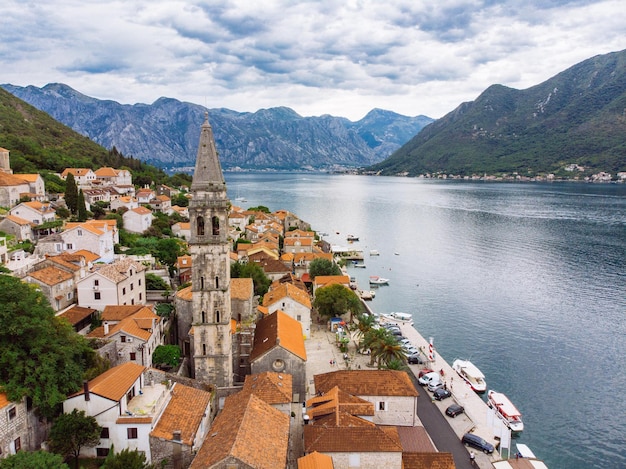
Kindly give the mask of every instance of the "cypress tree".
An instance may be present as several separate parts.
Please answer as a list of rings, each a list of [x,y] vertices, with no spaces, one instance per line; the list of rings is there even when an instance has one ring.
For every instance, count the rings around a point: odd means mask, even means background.
[[[78,221],[83,222],[87,220],[87,212],[85,200],[83,191],[81,189],[78,194],[77,208],[78,216],[77,214]]]
[[[65,202],[67,207],[73,215],[76,215],[78,208],[78,189],[73,174],[69,173],[66,180],[65,198]]]

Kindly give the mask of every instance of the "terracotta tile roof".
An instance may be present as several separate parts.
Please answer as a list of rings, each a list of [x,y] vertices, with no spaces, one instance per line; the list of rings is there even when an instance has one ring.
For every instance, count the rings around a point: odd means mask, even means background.
[[[3,408],[9,404],[10,402],[7,397],[6,393],[0,393],[0,409]]]
[[[298,464],[297,469],[334,469],[333,461],[331,456],[315,451],[311,453],[298,459]]]
[[[288,273],[292,270],[282,262],[275,259],[267,258],[255,263],[261,267],[265,273],[274,273],[272,274]]]
[[[453,457],[451,453],[436,452],[434,453],[403,453],[402,459],[403,465],[403,469],[455,469],[456,467]]]
[[[143,215],[152,214],[152,211],[145,207],[142,206],[129,210],[139,215]]]
[[[94,171],[95,175],[99,177],[115,177],[118,175],[118,171],[116,169],[109,167],[103,167]]]
[[[231,278],[230,289],[231,298],[245,300],[253,297],[254,287],[252,278]]]
[[[191,301],[192,299],[192,287],[191,285],[189,286],[184,288],[176,292],[176,297],[186,301]]]
[[[146,367],[129,362],[111,368],[88,382],[89,392],[114,401],[120,401],[123,396],[127,393],[134,383],[144,371]],[[80,391],[71,395],[72,397],[84,394],[84,389],[81,389]]]
[[[55,209],[52,207],[50,203],[44,203],[37,201],[27,201],[22,204],[31,208],[44,214],[47,213],[54,213]]]
[[[175,383],[170,401],[161,416],[157,424],[149,435],[151,436],[168,440],[172,440],[174,431],[181,430],[181,439],[184,444],[191,446],[201,423],[211,398],[211,393],[183,385],[179,383]]]
[[[261,305],[258,305],[257,308],[258,311],[263,315],[267,316],[269,313],[269,312],[268,308]]]
[[[25,174],[19,173],[21,174],[14,174],[16,177],[21,178],[29,182],[36,182],[38,178],[42,177],[38,174],[37,173],[33,174]]]
[[[81,269],[81,263],[86,261],[84,260],[84,256],[74,253],[69,253],[65,252],[57,255],[47,255],[46,258],[49,262],[65,267],[67,269],[75,272]]]
[[[82,255],[85,258],[87,262],[93,262],[99,259],[100,257],[99,255],[90,251],[83,249],[74,252],[74,254]]]
[[[331,285],[332,284],[336,284],[349,285],[350,281],[350,277],[346,275],[338,275],[334,276],[316,276],[314,280],[314,284],[318,287]]]
[[[117,421],[116,419],[116,424],[151,424],[153,419],[152,417],[133,417],[121,416],[123,417],[118,417]]]
[[[306,413],[313,419],[327,415],[334,415],[338,419],[341,412],[356,416],[374,416],[375,413],[374,404],[358,397],[349,394],[335,386],[333,389],[321,396],[314,397],[308,400],[306,404],[309,408]]]
[[[423,426],[414,426],[412,427],[406,426],[398,427],[397,429],[404,452],[422,453],[435,452],[438,451],[427,432]]]
[[[246,393],[251,393],[260,398],[270,405],[289,403],[292,401],[292,375],[285,373],[265,372],[251,375],[246,375],[244,385],[241,392]]]
[[[192,256],[188,255],[178,256],[175,266],[180,269],[181,268],[188,268],[192,267],[192,263],[193,259]]]
[[[300,289],[290,284],[285,283],[270,291],[263,296],[263,305],[268,307],[277,302],[288,297],[308,308],[311,308],[311,301],[308,294]]]
[[[115,262],[111,264],[102,265],[97,268],[97,272],[109,279],[117,283],[118,283],[128,278],[129,269],[134,268],[135,272],[141,272],[145,270],[145,267],[140,263],[127,258]]]
[[[92,171],[88,168],[67,168],[61,173],[61,177],[66,178],[69,173],[73,174],[75,176],[82,176],[86,174],[90,171]]]
[[[325,393],[330,391],[333,387],[337,386],[343,390],[355,396],[410,396],[414,397],[418,396],[418,392],[406,372],[393,370],[340,370],[314,376],[315,391]]]
[[[102,321],[120,321],[125,318],[129,317],[137,313],[147,306],[141,305],[108,305],[103,309],[101,317]]]
[[[191,464],[189,469],[203,469],[214,465],[226,459],[240,461],[247,466],[262,469],[273,469],[286,467],[287,458],[290,418],[254,395],[245,395],[240,392],[227,398],[224,408],[214,421],[201,448]]]
[[[28,184],[28,181],[23,178],[13,174],[7,173],[0,171],[0,186],[6,187],[11,186],[16,186],[21,185]]]
[[[275,347],[281,347],[292,353],[306,362],[306,353],[301,323],[279,310],[265,317],[264,317],[257,322],[254,338],[254,344],[251,352],[249,358],[252,361]]]
[[[50,286],[56,285],[65,281],[73,279],[73,274],[70,273],[64,270],[62,270],[56,267],[51,266],[40,270],[31,272],[27,275],[30,277]]]
[[[287,231],[285,234],[285,238],[292,237],[307,237],[314,238],[315,234],[313,231],[303,231],[305,230],[295,229],[297,230]]]
[[[347,416],[342,424],[337,426],[331,425],[304,425],[304,440],[305,452],[319,451],[324,453],[337,452],[402,452],[402,447],[395,427],[379,427],[358,417]],[[362,425],[356,423],[361,420]]]
[[[286,237],[284,240],[284,246],[312,246],[314,242],[315,241],[311,238],[301,237]]]
[[[34,224],[27,220],[17,216],[13,215],[6,215],[4,219],[9,220],[16,224],[21,225],[34,225]]]
[[[89,308],[77,306],[73,306],[73,307],[67,310],[58,316],[67,320],[70,324],[74,325],[78,323],[84,319],[88,317],[97,311],[96,309]]]

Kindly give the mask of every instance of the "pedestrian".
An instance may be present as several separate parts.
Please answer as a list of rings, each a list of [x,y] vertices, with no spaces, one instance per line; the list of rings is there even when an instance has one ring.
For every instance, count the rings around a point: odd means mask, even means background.
[[[333,365],[333,361],[331,358],[329,361],[330,366],[332,367]]]
[[[475,453],[472,451],[470,451],[469,456],[471,463],[473,464],[475,460]]]
[[[447,390],[447,384],[448,383],[444,382],[444,387],[443,385],[444,390]]]

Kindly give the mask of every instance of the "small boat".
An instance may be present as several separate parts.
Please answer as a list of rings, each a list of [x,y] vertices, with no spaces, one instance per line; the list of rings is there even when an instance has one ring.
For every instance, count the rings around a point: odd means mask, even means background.
[[[505,424],[512,432],[517,433],[523,431],[524,425],[523,426],[522,416],[520,412],[503,393],[501,393],[491,390],[487,392],[488,397],[487,404],[496,411],[496,415],[503,420]]]
[[[484,393],[486,390],[486,384],[483,373],[473,364],[468,360],[457,359],[453,362],[452,367],[471,387],[476,393]]]
[[[378,256],[380,255],[378,250],[370,250],[370,256]]]
[[[369,281],[370,284],[377,285],[388,285],[389,281],[389,279],[384,278],[377,276],[370,276]]]
[[[372,298],[374,298],[376,296],[376,292],[374,290],[370,290],[369,293]]]
[[[383,314],[380,317],[382,322],[390,323],[395,324],[400,324],[413,325],[413,319],[412,315],[408,313],[398,312],[391,312],[393,313]]]
[[[352,235],[348,235],[347,237],[347,241],[359,241],[359,237],[357,236]]]
[[[352,260],[353,267],[358,268],[366,268],[366,265],[364,263],[354,260],[353,262]]]
[[[399,253],[398,252],[394,252],[394,255],[399,256]]]
[[[373,293],[369,291],[360,291],[360,295],[361,299],[366,301],[370,301],[372,300],[374,296],[370,293]]]

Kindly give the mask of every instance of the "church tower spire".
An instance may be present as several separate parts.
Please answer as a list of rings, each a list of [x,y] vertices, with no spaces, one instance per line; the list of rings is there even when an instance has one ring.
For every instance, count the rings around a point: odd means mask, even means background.
[[[191,236],[189,243],[192,264],[193,366],[196,379],[209,382],[219,387],[231,386],[233,377],[232,368],[232,339],[230,327],[231,313],[230,282],[230,246],[228,240],[228,201],[225,182],[216,149],[213,135],[207,112],[201,131],[194,174],[192,180],[189,210]]]

